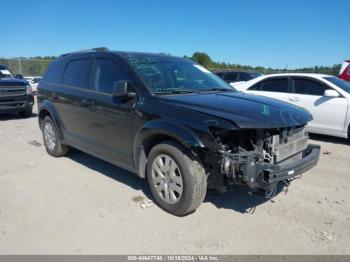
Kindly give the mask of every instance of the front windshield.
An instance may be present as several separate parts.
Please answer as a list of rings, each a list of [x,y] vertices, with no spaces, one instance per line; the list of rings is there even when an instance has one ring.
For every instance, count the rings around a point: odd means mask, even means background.
[[[4,66],[0,65],[0,78],[11,78],[12,76],[11,72]]]
[[[153,93],[158,94],[202,92],[213,91],[235,91],[234,89],[214,74],[203,67],[190,61],[185,59],[167,56],[153,55],[147,55],[142,54],[138,55],[129,55],[125,58],[131,66],[139,75],[147,86],[151,89]]]
[[[323,78],[330,82],[334,84],[346,92],[350,94],[350,83],[344,80],[340,79],[336,77],[325,77]]]

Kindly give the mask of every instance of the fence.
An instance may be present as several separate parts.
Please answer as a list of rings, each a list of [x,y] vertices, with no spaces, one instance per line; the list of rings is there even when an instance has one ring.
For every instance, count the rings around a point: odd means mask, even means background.
[[[11,70],[13,74],[20,74],[26,76],[39,76],[43,75],[49,63],[54,60],[40,59],[26,59],[20,58],[14,59],[16,58],[10,59],[0,58],[0,65],[4,65],[7,67]]]
[[[0,58],[0,65],[4,65],[8,67],[14,74],[21,74],[25,76],[40,76],[44,74],[49,63],[54,60],[50,59],[38,59],[16,58],[7,59],[3,58]],[[231,69],[223,68],[209,68],[213,71],[222,70],[231,70],[244,71],[257,72],[265,74],[288,73],[318,73],[337,76],[339,74],[340,64],[338,68],[335,69],[331,67],[316,67],[312,68],[291,70],[287,69],[275,69],[253,70],[247,70],[240,68],[229,68]]]

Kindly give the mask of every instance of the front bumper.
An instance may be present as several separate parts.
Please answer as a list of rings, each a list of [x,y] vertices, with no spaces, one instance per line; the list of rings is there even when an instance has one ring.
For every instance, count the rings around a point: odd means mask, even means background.
[[[303,153],[303,157],[299,160],[289,164],[284,165],[283,163],[273,165],[269,165],[263,169],[264,173],[265,173],[264,177],[265,181],[269,184],[275,183],[286,180],[291,179],[307,171],[316,166],[319,160],[320,152],[320,146],[316,145],[310,144],[307,148]]]
[[[0,101],[0,113],[13,113],[31,110],[33,107],[34,103],[34,99],[33,95],[26,95],[25,97],[21,97],[14,99],[8,99],[2,98]]]
[[[257,155],[253,155],[249,156],[245,165],[243,169],[243,181],[248,187],[253,192],[259,193],[260,192],[272,191],[276,186],[279,182],[290,180],[300,175],[315,166],[318,162],[320,154],[320,146],[310,144],[302,153],[302,157],[300,160],[296,160],[292,162],[287,162],[287,161],[276,164],[272,164],[263,162],[255,162],[254,164],[254,159],[257,159]]]

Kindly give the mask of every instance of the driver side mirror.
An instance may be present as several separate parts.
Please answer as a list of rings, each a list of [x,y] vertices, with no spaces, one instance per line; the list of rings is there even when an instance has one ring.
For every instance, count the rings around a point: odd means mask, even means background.
[[[113,96],[124,100],[128,100],[132,98],[136,97],[135,87],[134,86],[132,82],[127,80],[122,80],[115,82],[113,85]]]
[[[17,74],[16,73],[15,78],[19,79],[23,79],[23,75],[21,74]]]
[[[339,94],[336,90],[328,89],[326,91],[325,89],[324,96],[327,97],[339,97]]]

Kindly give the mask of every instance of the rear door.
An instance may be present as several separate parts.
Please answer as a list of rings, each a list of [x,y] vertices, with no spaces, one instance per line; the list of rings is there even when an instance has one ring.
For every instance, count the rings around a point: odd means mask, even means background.
[[[289,102],[288,97],[289,99],[288,93],[291,92],[290,85],[290,81],[288,77],[275,77],[271,78],[268,78],[259,82],[248,88],[246,92],[264,96],[280,100],[285,102]]]
[[[314,119],[308,124],[308,129],[313,132],[324,134],[336,135],[342,133],[348,104],[346,99],[340,95],[339,97],[325,97],[324,93],[326,89],[334,89],[321,81],[316,79],[303,77],[293,77],[293,93],[289,95],[289,101],[294,104],[308,110],[312,115]]]
[[[86,129],[88,113],[86,99],[91,92],[90,87],[90,77],[92,65],[92,59],[85,57],[80,57],[68,61],[65,67],[59,88],[55,88],[55,92],[51,92],[51,98],[57,110],[61,120],[65,139],[80,147],[84,147],[90,141]]]

